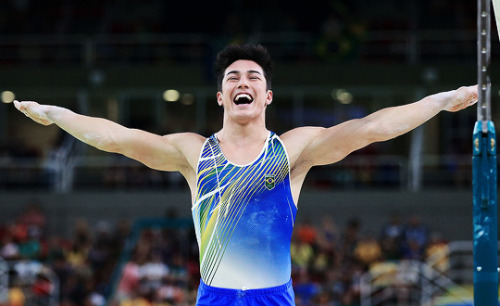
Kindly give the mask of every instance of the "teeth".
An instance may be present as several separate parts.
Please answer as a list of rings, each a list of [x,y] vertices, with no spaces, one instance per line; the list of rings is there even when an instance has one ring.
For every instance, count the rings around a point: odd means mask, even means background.
[[[235,100],[237,101],[241,98],[245,98],[251,101],[252,101],[252,98],[247,94],[241,94],[235,97],[237,98]]]

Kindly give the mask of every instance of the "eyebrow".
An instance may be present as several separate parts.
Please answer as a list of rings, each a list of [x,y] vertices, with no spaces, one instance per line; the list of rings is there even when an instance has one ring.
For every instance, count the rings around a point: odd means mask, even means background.
[[[231,70],[233,71],[229,71],[227,74],[226,72],[226,76],[232,74],[240,74],[241,72],[237,70]],[[260,75],[262,75],[260,71],[254,70],[248,70],[247,73],[256,73]]]

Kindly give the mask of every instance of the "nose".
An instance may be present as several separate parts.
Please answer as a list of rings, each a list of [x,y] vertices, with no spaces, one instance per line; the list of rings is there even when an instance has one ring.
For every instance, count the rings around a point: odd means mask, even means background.
[[[247,77],[241,77],[239,80],[238,84],[238,88],[248,88],[248,81]]]

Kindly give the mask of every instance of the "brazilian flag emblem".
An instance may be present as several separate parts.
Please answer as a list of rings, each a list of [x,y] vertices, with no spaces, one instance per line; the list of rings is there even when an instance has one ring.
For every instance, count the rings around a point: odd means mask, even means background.
[[[272,190],[275,186],[275,176],[270,174],[266,174],[265,177],[265,185],[268,190]]]

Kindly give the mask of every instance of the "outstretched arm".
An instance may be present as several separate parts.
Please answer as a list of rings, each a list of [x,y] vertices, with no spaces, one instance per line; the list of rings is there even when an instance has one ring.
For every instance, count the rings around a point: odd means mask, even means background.
[[[186,176],[193,172],[194,166],[204,139],[199,135],[189,133],[161,136],[135,129],[130,129],[109,120],[81,115],[65,108],[49,105],[43,105],[30,101],[14,101],[15,107],[36,122],[45,125],[55,124],[81,141],[104,151],[122,154],[143,163],[149,167],[155,169],[169,171],[179,171]]]
[[[312,166],[329,164],[339,161],[352,152],[372,143],[391,139],[408,132],[419,126],[443,110],[455,112],[477,103],[477,86],[469,86],[446,92],[443,92],[428,96],[417,102],[400,106],[385,108],[360,119],[351,120],[329,128],[309,127],[298,128],[286,133],[282,136],[290,155],[292,166],[307,172]]]

